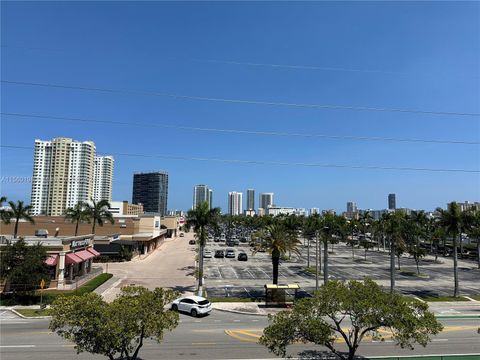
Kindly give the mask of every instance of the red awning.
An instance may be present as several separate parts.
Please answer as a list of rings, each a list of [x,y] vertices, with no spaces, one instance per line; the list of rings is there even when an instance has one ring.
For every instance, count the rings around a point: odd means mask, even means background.
[[[55,266],[57,265],[59,256],[56,254],[48,257],[45,261],[45,263],[49,266]]]
[[[84,261],[79,257],[73,253],[67,253],[65,257],[65,261],[66,265],[67,265],[74,264],[72,263],[78,264]]]
[[[89,258],[93,258],[94,256],[92,253],[86,250],[82,250],[74,253],[74,254],[80,258],[85,261],[91,259]]]
[[[95,256],[100,256],[101,254],[93,248],[87,248],[87,250],[93,254]]]

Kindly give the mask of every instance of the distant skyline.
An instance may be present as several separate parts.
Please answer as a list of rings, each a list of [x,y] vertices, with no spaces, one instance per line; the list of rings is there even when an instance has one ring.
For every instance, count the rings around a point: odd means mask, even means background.
[[[345,211],[347,201],[354,201],[360,209],[385,209],[388,193],[396,193],[396,207],[432,210],[451,201],[480,201],[480,67],[480,2],[121,2],[1,2],[1,145],[25,148],[0,148],[1,194],[12,200],[30,201],[31,183],[22,180],[32,176],[34,140],[62,137],[95,142],[99,155],[112,154],[115,160],[112,200],[131,200],[133,173],[160,169],[169,173],[168,209],[191,209],[193,185],[206,184],[214,190],[213,205],[228,211],[228,191],[275,192],[275,205]],[[439,169],[473,170],[477,172],[447,172]],[[406,168],[428,169],[432,171],[413,171]]]

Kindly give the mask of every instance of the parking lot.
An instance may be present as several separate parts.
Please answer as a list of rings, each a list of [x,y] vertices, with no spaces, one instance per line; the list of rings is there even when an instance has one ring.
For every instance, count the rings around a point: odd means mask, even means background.
[[[260,252],[253,255],[250,247],[246,244],[227,248],[224,243],[216,243],[212,241],[205,246],[214,254],[215,250],[231,248],[235,249],[235,258],[204,258],[204,272],[206,285],[210,295],[219,296],[236,296],[255,297],[263,295],[263,286],[272,281],[272,268],[271,259],[268,253]],[[428,257],[420,262],[420,270],[421,276],[416,276],[416,267],[414,259],[407,256],[401,256],[401,271],[397,270],[396,279],[397,289],[404,293],[420,295],[451,295],[453,291],[453,281],[452,258],[439,257],[440,263],[435,263],[433,257]],[[355,249],[355,259],[352,259],[352,249],[342,244],[336,244],[333,250],[329,255],[329,279],[347,280],[352,279],[361,280],[365,277],[370,277],[388,289],[390,282],[390,259],[388,253],[368,250],[365,262],[363,249]],[[303,290],[311,292],[315,287],[315,275],[307,271],[307,248],[301,247],[300,256],[295,255],[289,260],[280,262],[279,273],[279,283],[284,284],[297,283]],[[461,292],[465,295],[472,295],[479,294],[480,270],[476,269],[475,262],[459,260],[459,272]],[[314,244],[310,249],[310,267],[315,267]],[[240,251],[246,252],[248,256],[248,261],[238,261],[237,256]],[[319,284],[323,284],[323,275],[319,275]]]

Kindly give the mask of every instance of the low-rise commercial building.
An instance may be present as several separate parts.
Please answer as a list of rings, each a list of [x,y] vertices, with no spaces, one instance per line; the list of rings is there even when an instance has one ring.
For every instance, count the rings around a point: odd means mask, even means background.
[[[131,216],[136,216],[143,215],[144,213],[143,205],[141,204],[131,204],[127,202],[129,201],[113,201],[109,204],[111,205],[109,209],[109,210],[115,218],[116,217]]]
[[[80,236],[58,237],[50,237],[41,231],[42,236],[28,236],[22,237],[28,246],[32,246],[40,244],[45,247],[48,255],[46,262],[49,268],[49,278],[47,282],[49,288],[56,288],[60,290],[67,290],[79,285],[90,278],[91,274],[102,271],[99,268],[96,272],[92,272],[93,269],[92,264],[94,258],[100,255],[93,247],[93,235],[89,234]],[[7,246],[8,242],[13,243],[19,240],[3,234],[0,238],[0,248]]]

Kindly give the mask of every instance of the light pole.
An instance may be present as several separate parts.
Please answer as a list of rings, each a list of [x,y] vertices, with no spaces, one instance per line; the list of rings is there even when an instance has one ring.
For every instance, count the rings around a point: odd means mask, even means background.
[[[324,275],[324,283],[325,285],[328,281],[328,234],[329,228],[328,226],[324,226],[323,229],[325,238],[324,241],[324,265],[323,269]]]

